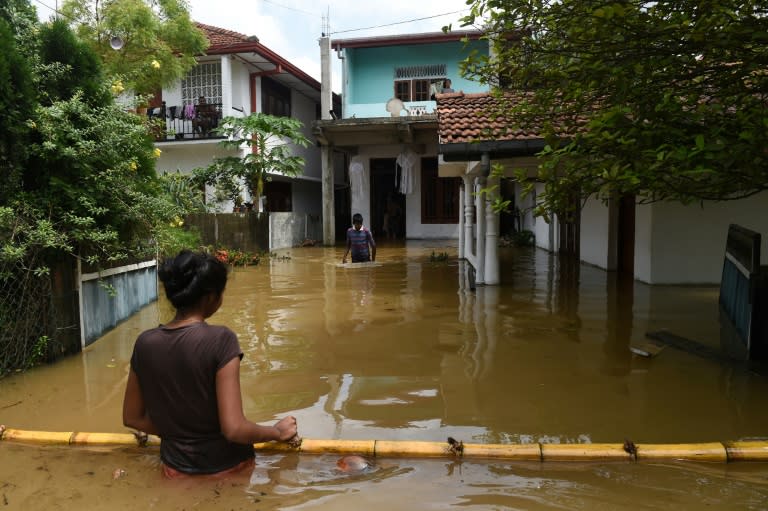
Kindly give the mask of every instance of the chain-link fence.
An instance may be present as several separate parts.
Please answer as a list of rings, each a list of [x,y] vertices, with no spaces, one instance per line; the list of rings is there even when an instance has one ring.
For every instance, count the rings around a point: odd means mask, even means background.
[[[0,261],[0,376],[12,370],[28,368],[35,364],[46,360],[54,350],[55,336],[56,331],[51,278],[49,274],[34,270],[37,266],[36,257],[32,256],[11,262]]]

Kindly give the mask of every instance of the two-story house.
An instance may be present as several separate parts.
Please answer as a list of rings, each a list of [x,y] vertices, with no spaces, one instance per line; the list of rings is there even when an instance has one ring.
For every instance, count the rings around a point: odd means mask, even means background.
[[[459,238],[460,178],[441,178],[438,174],[438,125],[435,96],[443,92],[448,79],[453,91],[480,92],[486,90],[485,86],[465,79],[460,75],[459,64],[471,51],[488,56],[489,48],[480,31],[455,31],[347,39],[326,40],[326,52],[321,38],[321,60],[324,69],[330,69],[329,59],[337,58],[342,60],[342,108],[340,117],[334,119],[324,108],[323,119],[315,123],[314,134],[326,153],[343,154],[345,179],[325,188],[335,190],[336,217],[348,220],[355,212],[363,215],[365,225],[371,229],[378,242],[398,239]],[[324,200],[327,204],[335,199],[329,192],[324,192]],[[335,166],[326,162],[325,166],[331,174]],[[335,234],[340,238],[343,234],[336,223]],[[347,193],[349,200],[339,200],[338,195]],[[334,238],[325,232],[326,243]]]
[[[278,116],[290,116],[303,122],[305,137],[312,138],[312,123],[319,118],[320,92],[322,84],[259,42],[258,38],[216,27],[198,23],[198,27],[208,38],[210,45],[205,54],[198,57],[196,66],[174,86],[166,88],[156,94],[148,110],[148,115],[156,118],[160,127],[157,131],[157,144],[162,152],[157,163],[158,172],[178,170],[186,173],[197,167],[206,166],[217,156],[234,155],[219,146],[220,136],[213,131],[226,116],[240,117],[257,111]],[[294,151],[306,161],[303,175],[293,178],[275,174],[266,182],[262,202],[263,209],[270,212],[290,212],[320,215],[322,210],[320,185],[321,171],[319,149],[311,145],[305,148],[295,146]],[[259,206],[258,198],[248,196],[244,189],[242,202]],[[220,204],[220,211],[232,211],[234,205],[230,201]],[[214,200],[210,188],[206,195],[208,200]],[[333,100],[338,103],[338,95]]]

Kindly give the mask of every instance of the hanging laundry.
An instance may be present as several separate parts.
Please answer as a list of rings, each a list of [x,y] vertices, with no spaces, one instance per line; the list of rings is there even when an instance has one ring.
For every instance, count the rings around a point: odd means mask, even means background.
[[[349,167],[349,174],[351,193],[353,199],[360,199],[363,197],[365,176],[364,165],[362,156],[352,156]]]
[[[399,184],[399,192],[402,194],[409,194],[413,193],[414,181],[414,167],[418,159],[418,155],[410,149],[406,149],[397,156],[396,163],[400,166],[401,170]]]
[[[195,106],[192,104],[186,104],[184,108],[184,115],[187,120],[191,120],[195,118],[196,117]]]

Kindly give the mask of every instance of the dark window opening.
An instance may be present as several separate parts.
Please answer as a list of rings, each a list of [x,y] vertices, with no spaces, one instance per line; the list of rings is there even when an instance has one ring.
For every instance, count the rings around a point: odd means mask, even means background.
[[[278,181],[268,181],[264,183],[264,194],[266,198],[265,210],[269,212],[292,212],[292,187],[290,182]]]
[[[410,81],[395,81],[395,97],[403,101],[410,101],[411,94],[410,93]]]
[[[287,117],[291,117],[291,94],[290,89],[267,77],[262,77],[262,112],[270,115]]]
[[[438,167],[436,158],[422,158],[421,163],[421,190],[422,212],[422,224],[454,224],[459,222],[459,206],[461,178],[457,177],[445,178],[438,177]]]
[[[430,88],[432,84],[432,81],[428,79],[418,79],[416,80],[398,80],[394,82],[395,92],[395,97],[403,101],[425,101],[429,100],[431,95]],[[442,78],[439,82],[442,83]]]

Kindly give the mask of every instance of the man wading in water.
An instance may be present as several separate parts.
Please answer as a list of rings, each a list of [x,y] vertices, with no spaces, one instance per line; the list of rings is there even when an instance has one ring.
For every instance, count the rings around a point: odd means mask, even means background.
[[[357,213],[353,215],[353,227],[348,228],[346,233],[347,243],[347,248],[342,260],[346,264],[347,256],[351,250],[352,263],[374,261],[376,256],[376,246],[370,231],[363,227],[363,218],[361,214]]]

